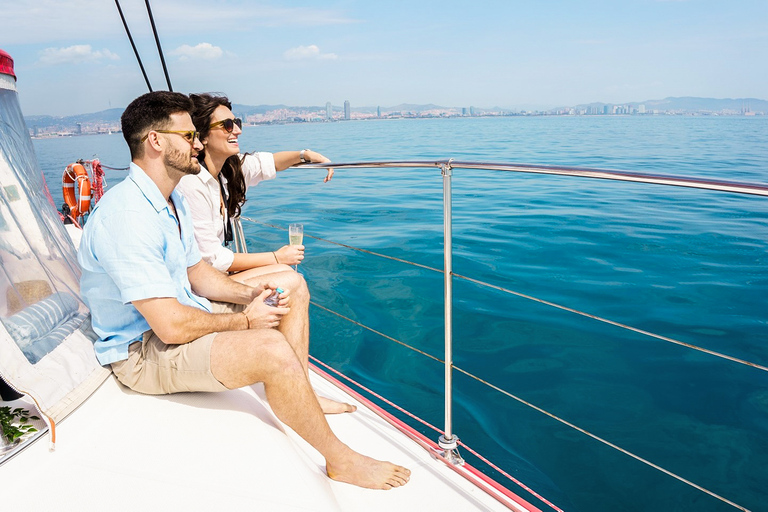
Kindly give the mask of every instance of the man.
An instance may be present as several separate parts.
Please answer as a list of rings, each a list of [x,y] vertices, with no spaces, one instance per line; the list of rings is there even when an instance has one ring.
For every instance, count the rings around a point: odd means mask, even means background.
[[[409,478],[409,469],[369,458],[350,449],[332,433],[323,412],[338,412],[347,405],[325,400],[322,406],[310,385],[307,374],[308,331],[306,318],[309,296],[303,278],[296,272],[274,274],[274,282],[242,284],[232,280],[202,261],[194,237],[192,223],[183,197],[173,190],[183,175],[199,173],[197,154],[202,147],[189,114],[192,104],[186,95],[162,91],[145,94],[129,104],[121,118],[123,133],[131,152],[132,162],[129,176],[105,195],[91,215],[84,231],[78,257],[82,270],[81,291],[92,313],[93,325],[100,338],[94,346],[100,363],[110,365],[120,382],[141,393],[156,394],[190,391],[220,391],[264,382],[268,400],[277,417],[304,438],[325,457],[328,477],[368,488],[387,489],[405,484]],[[268,306],[262,302],[278,284],[293,291],[290,298],[284,293],[277,308]]]

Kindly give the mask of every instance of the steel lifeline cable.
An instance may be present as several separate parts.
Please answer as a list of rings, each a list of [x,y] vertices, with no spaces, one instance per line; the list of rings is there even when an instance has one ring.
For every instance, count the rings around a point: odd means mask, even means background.
[[[708,354],[716,357],[752,367],[759,370],[768,371],[768,367],[763,365],[718,352],[662,335],[650,332],[575,309],[496,285],[455,273],[450,273],[453,277],[487,287],[512,295],[566,311],[627,330],[663,341]],[[310,238],[371,255],[399,262],[440,273],[444,273],[443,270],[433,267],[345,244],[318,237],[312,236],[305,233],[305,237]],[[278,229],[285,230],[285,228],[246,217],[241,217],[241,219],[257,224]]]
[[[744,512],[750,511],[746,508],[650,461],[588,431],[489,382],[455,365],[451,365],[453,369],[480,383],[533,409],[593,439],[675,479]],[[563,306],[460,275],[451,274],[455,277],[467,280],[483,286],[488,286],[498,290],[588,317],[636,332],[674,343],[728,360],[763,370],[768,370],[765,366],[735,358],[649,332],[644,331]],[[412,350],[433,360],[444,364],[443,360],[425,352],[319,304],[314,301],[309,301],[312,305]],[[413,262],[321,238],[305,233],[303,236],[361,252],[442,273],[442,270]],[[349,378],[343,377],[389,405],[428,427],[440,433],[440,430]],[[499,469],[489,461],[461,442],[459,444],[481,460],[517,483],[512,476]],[[266,223],[247,217],[241,217],[241,219],[252,223],[284,230],[282,227]],[[328,366],[311,356],[313,360],[327,367]],[[549,504],[545,499],[541,500]]]

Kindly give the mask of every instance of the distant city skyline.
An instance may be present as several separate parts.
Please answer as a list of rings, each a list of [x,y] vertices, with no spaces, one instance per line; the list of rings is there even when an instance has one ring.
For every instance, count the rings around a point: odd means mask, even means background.
[[[336,108],[328,101],[324,107],[272,106],[253,106],[233,104],[233,114],[242,118],[245,124],[270,124],[354,121],[376,119],[484,117],[513,116],[622,116],[630,115],[649,116],[670,115],[722,116],[768,116],[768,99],[736,100],[687,97],[689,98],[667,98],[663,100],[650,100],[647,105],[643,103],[578,105],[542,111],[483,109],[472,107],[445,107],[434,105],[396,105],[382,110],[381,106],[353,107],[348,100]],[[60,118],[49,116],[25,116],[32,137],[47,137],[120,132],[119,116],[123,109],[110,109],[105,111]]]
[[[221,91],[240,104],[341,105],[348,99],[352,105],[434,104],[463,107],[542,110],[601,101],[616,104],[673,96],[768,98],[768,1],[753,0],[726,3],[713,0],[629,0],[620,3],[592,0],[575,3],[562,0],[547,2],[445,2],[437,0],[370,2],[356,0],[256,2],[236,0],[213,4],[199,0],[165,0],[152,5],[173,88],[182,92]],[[67,115],[123,107],[147,89],[113,2],[98,1],[18,0],[3,6],[3,29],[0,44],[15,60],[20,100],[25,115]],[[152,86],[157,89],[167,88],[143,0],[120,0]]]

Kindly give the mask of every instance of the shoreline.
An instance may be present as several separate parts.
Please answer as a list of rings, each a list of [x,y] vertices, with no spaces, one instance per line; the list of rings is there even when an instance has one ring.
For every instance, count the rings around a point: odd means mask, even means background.
[[[469,115],[442,115],[426,114],[401,115],[358,117],[347,119],[308,119],[296,118],[258,122],[248,122],[243,125],[253,127],[275,125],[332,123],[341,122],[367,121],[410,120],[437,119],[495,118],[504,117],[548,117],[561,118],[565,117],[578,118],[615,118],[640,117],[644,118],[675,117],[698,117],[757,118],[768,117],[768,114],[761,112],[735,113],[703,112],[655,112],[641,113],[601,114],[526,112],[522,113],[492,113]],[[31,138],[37,140],[70,137],[122,134],[122,130],[118,127],[105,131],[90,131],[79,133],[64,131],[30,134]],[[35,126],[35,129],[40,130],[62,125]]]

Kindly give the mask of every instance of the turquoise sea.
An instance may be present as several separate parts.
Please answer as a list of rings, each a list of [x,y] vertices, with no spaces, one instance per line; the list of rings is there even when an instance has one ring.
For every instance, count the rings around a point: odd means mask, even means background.
[[[563,509],[571,511],[726,511],[737,509],[467,376],[464,371],[749,510],[768,510],[768,372],[626,330],[462,280],[454,280],[454,364],[454,431],[462,441]],[[453,180],[455,273],[768,367],[768,201],[764,198],[649,185],[513,173],[456,169]],[[307,258],[301,266],[317,303],[438,358],[443,359],[443,274],[333,245],[314,236],[442,269],[442,178],[439,170],[375,169],[339,170],[330,183],[322,184],[323,170],[290,169],[251,190],[243,215],[284,229],[245,223],[251,251],[272,250],[287,242],[287,223],[304,222]],[[245,127],[240,146],[247,150],[315,149],[337,162],[446,159],[562,165],[768,183],[768,117],[598,116],[425,119],[346,122]],[[438,362],[318,308],[311,307],[312,354],[440,428],[443,424],[443,367]],[[60,183],[63,167],[76,159],[99,157],[106,166],[127,167],[128,153],[120,134],[34,141],[38,157],[56,201],[61,202]],[[546,511],[551,509],[509,481],[504,483]],[[108,183],[116,183],[126,173],[108,170]],[[471,454],[463,452],[470,464],[483,468]],[[430,438],[438,435],[419,426]]]

